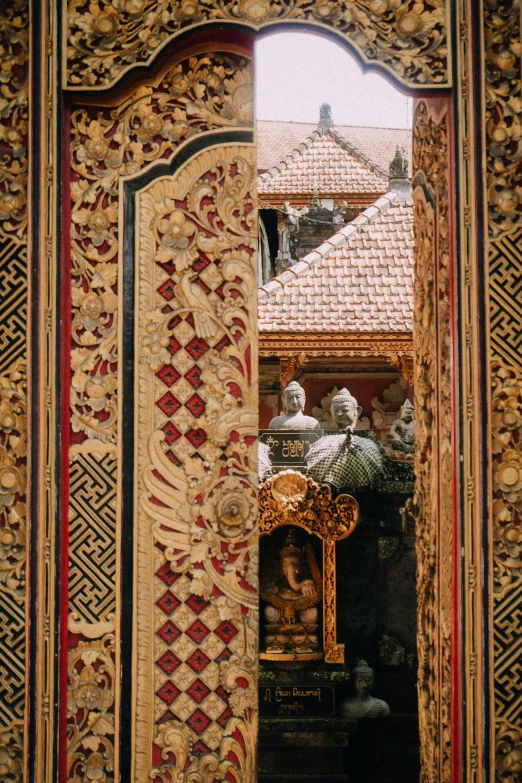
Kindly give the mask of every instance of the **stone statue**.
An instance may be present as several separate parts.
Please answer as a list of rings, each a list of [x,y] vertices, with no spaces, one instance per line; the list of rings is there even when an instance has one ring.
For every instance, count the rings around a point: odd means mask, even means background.
[[[300,547],[293,528],[289,527],[279,551],[266,561],[267,565],[262,576],[260,592],[263,599],[267,604],[264,611],[265,623],[265,644],[267,649],[276,647],[282,651],[286,649],[305,648],[311,651],[319,649],[319,641],[317,633],[319,618],[318,605],[321,601],[322,587],[322,578],[310,542]]]
[[[364,718],[383,718],[389,716],[390,712],[389,705],[384,701],[376,698],[371,695],[373,687],[374,674],[373,670],[364,660],[360,660],[352,671],[353,680],[355,692],[355,697],[345,700],[341,707],[341,711],[342,717],[359,719]]]
[[[270,421],[269,428],[276,430],[306,430],[321,429],[320,423],[313,417],[304,415],[305,395],[304,390],[298,382],[292,381],[285,389],[283,393],[283,399],[284,415],[276,416]]]
[[[393,423],[391,429],[392,447],[391,459],[413,460],[415,450],[416,428],[416,421],[414,418],[414,407],[410,401],[407,399],[401,409],[400,418]]]
[[[362,410],[357,401],[345,388],[332,399],[331,411],[332,417],[337,427],[343,434],[326,435],[322,437],[311,446],[306,458],[308,472],[316,482],[332,484],[336,488],[355,489],[370,486],[380,477],[384,468],[384,459],[378,447],[372,440],[352,434]]]

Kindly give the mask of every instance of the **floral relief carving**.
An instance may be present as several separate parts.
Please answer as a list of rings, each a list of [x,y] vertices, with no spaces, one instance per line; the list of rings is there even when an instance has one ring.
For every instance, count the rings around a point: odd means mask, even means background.
[[[140,675],[136,703],[140,729],[137,737],[136,775],[170,783],[200,779],[208,782],[233,778],[246,782],[254,778],[257,704],[255,651],[257,640],[257,398],[256,273],[257,213],[252,195],[256,174],[254,146],[225,144],[200,152],[172,176],[158,179],[137,195],[139,314],[137,324],[137,342],[140,346],[138,440],[148,445],[138,453],[139,504],[138,583],[142,595],[153,586],[154,604],[137,606],[141,638],[160,637],[153,662],[137,643],[137,668]],[[154,698],[156,720],[146,706]],[[157,764],[158,748],[166,764]],[[170,712],[159,721],[169,703]],[[194,686],[194,670],[200,677]]]
[[[447,121],[446,114],[438,122],[430,115],[426,103],[420,102],[416,110],[413,142],[414,182],[422,182],[414,191],[415,227],[415,246],[414,383],[416,416],[418,423],[415,460],[416,490],[413,506],[416,520],[417,566],[419,685],[419,718],[422,742],[422,778],[431,783],[448,783],[451,779],[451,687],[452,577],[452,486],[453,478],[452,459],[453,407],[450,380],[451,355],[450,270],[448,215],[448,172]]]
[[[27,0],[19,0],[19,2],[7,4],[0,18],[0,59],[1,63],[0,72],[0,214],[1,232],[3,236],[10,236],[19,241],[24,241],[27,227],[27,187],[28,165],[27,149],[28,141],[28,69],[29,21]]]
[[[508,369],[495,359],[492,366],[492,417],[493,439],[492,443],[493,467],[494,560],[495,564],[494,577],[495,592],[500,598],[507,588],[511,588],[522,582],[522,447],[520,436],[522,432],[522,380],[512,369]]]
[[[68,0],[67,73],[68,84],[88,88],[109,86],[133,65],[147,62],[178,33],[192,26],[220,20],[241,22],[257,29],[275,21],[299,21],[332,29],[344,36],[359,50],[367,61],[377,63],[396,75],[402,81],[410,84],[448,85],[447,6],[445,0],[298,0],[217,0],[93,0]]]
[[[114,702],[113,687],[115,676],[114,654],[115,650],[115,635],[107,634],[102,639],[93,641],[79,641],[75,649],[69,651],[68,672],[67,713],[69,720],[67,730],[67,752],[68,780],[72,783],[86,783],[93,780],[98,780],[104,783],[113,779],[114,763],[114,716],[111,711]]]
[[[117,410],[118,246],[120,228],[118,224],[118,184],[120,177],[135,174],[154,161],[169,157],[178,145],[196,134],[210,129],[252,125],[252,71],[245,59],[227,55],[214,55],[189,59],[168,69],[158,82],[141,86],[118,109],[78,110],[72,114],[72,211],[71,248],[73,281],[72,294],[73,315],[71,364],[73,373],[71,393],[72,427],[76,439],[93,438],[108,443],[115,443]],[[184,224],[184,215],[163,205],[164,213],[158,213],[157,230],[161,240],[158,252],[162,258],[172,257],[178,266],[187,265],[196,253],[192,226]],[[158,362],[166,335],[157,334],[152,317],[149,335],[144,340],[143,349],[153,362]]]
[[[22,736],[23,726],[14,724],[8,727],[0,729],[0,768],[2,772],[3,779],[8,783],[18,783],[23,781],[23,741]]]
[[[25,498],[26,494],[27,422],[26,375],[25,362],[19,361],[7,375],[0,376],[0,593],[8,593],[18,601],[23,601],[26,593],[25,569],[26,563],[26,509]]]
[[[522,76],[520,26],[520,8],[517,2],[485,3],[484,9],[485,48],[486,52],[486,137],[488,180],[488,199],[491,237],[497,237],[519,225],[522,215]]]

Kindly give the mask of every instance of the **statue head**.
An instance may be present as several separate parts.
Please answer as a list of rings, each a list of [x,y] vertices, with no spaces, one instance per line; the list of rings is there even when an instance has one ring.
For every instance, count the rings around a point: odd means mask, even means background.
[[[361,659],[357,664],[352,671],[354,686],[357,697],[365,697],[370,695],[373,687],[374,672],[367,662]]]
[[[283,393],[283,406],[285,414],[296,413],[304,410],[305,400],[305,394],[304,390],[298,382],[293,381],[287,385]]]
[[[358,405],[357,401],[349,392],[345,387],[339,393],[332,398],[331,405],[331,411],[332,417],[336,425],[340,429],[345,429],[349,427],[355,428],[358,418],[362,412],[362,407]]]
[[[414,418],[414,407],[410,401],[411,400],[406,400],[401,409],[400,418],[406,422],[406,423],[410,423]]]
[[[303,550],[298,544],[294,531],[291,527],[287,532],[284,539],[283,544],[280,550],[280,560],[282,573],[288,578],[299,572],[303,556]]]

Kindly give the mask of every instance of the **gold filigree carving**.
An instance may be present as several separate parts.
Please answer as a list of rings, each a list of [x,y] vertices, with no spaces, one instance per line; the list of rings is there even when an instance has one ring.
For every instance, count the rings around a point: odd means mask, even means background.
[[[522,430],[522,379],[512,370],[508,370],[499,361],[494,361],[491,370],[493,387],[492,402],[492,420],[493,440],[492,444],[493,460],[493,480],[494,554],[495,569],[494,574],[494,587],[496,595],[501,599],[507,590],[522,584],[522,536],[521,532],[522,514],[522,451],[520,437]]]
[[[259,525],[261,534],[269,534],[280,525],[297,525],[318,536],[322,539],[336,541],[350,536],[358,523],[358,507],[356,502],[350,495],[341,495],[334,500],[330,486],[317,484],[311,477],[305,477],[293,471],[284,471],[263,483],[259,496]],[[299,487],[293,479],[298,476]]]
[[[115,646],[114,635],[109,634],[96,641],[79,641],[77,647],[69,652],[68,669],[67,716],[74,719],[69,721],[67,731],[67,766],[70,779],[74,781],[101,780],[105,781],[113,779],[112,773],[114,769],[114,716],[111,712],[114,700],[113,694],[115,674],[114,658]]]
[[[309,358],[306,354],[301,353],[291,356],[280,356],[280,387],[283,391],[294,377],[304,366],[307,362]]]
[[[507,783],[518,783],[520,779],[520,760],[522,756],[522,730],[519,723],[515,724],[511,723],[501,722],[497,725],[496,744],[495,748],[496,758],[496,766],[497,780]],[[513,717],[518,721],[518,716]]]
[[[299,21],[336,32],[350,42],[367,62],[375,63],[396,76],[399,81],[413,85],[448,86],[447,3],[442,0],[321,0],[290,0],[284,3],[272,0],[163,0],[97,0],[88,4],[86,0],[69,0],[66,60],[67,83],[71,86],[106,88],[136,64],[147,63],[180,32],[194,26],[217,21],[234,21],[258,29],[269,23]]]
[[[316,356],[370,356],[389,357],[413,352],[413,342],[411,333],[374,333],[370,335],[362,333],[316,333],[312,332],[290,333],[261,332],[259,336],[259,346],[260,354],[264,356],[281,356],[304,355],[309,357]]]
[[[4,780],[15,783],[22,783],[23,779],[23,726],[18,723],[14,723],[9,726],[4,728],[0,728],[0,756]]]
[[[2,622],[0,632],[0,657],[2,661],[2,676],[0,686],[0,695],[3,715],[12,721],[9,728],[0,730],[0,754],[6,775],[15,781],[22,780],[24,724],[20,716],[24,714],[26,701],[26,666],[27,650],[25,628],[25,611],[27,591],[27,510],[26,503],[27,481],[27,409],[25,360],[18,360],[7,374],[0,375],[0,601],[2,608]]]
[[[147,449],[138,449],[138,582],[136,666],[137,670],[135,779],[147,776],[170,783],[192,780],[193,775],[213,772],[208,780],[225,780],[233,769],[234,778],[245,783],[254,778],[257,713],[256,669],[257,621],[257,408],[256,265],[257,215],[252,194],[256,175],[254,146],[219,145],[200,152],[172,176],[160,178],[137,195],[138,316],[136,341],[139,348],[139,415],[136,443],[147,443]],[[175,688],[174,712],[187,723],[159,720],[165,710],[164,689]],[[198,685],[203,695],[197,705],[193,700],[194,670],[182,662],[191,654],[201,655]],[[209,750],[200,760],[191,750],[200,740]],[[167,618],[176,640],[172,647],[163,631]],[[161,638],[153,657],[148,651],[148,639]],[[160,577],[167,569],[171,585],[166,599],[164,582]],[[168,764],[157,765],[154,744]],[[199,622],[201,638],[192,635],[192,623]],[[228,708],[230,717],[220,724],[216,720]],[[170,655],[179,656],[180,664],[170,664]],[[237,761],[230,762],[229,751],[236,753]],[[230,652],[220,658],[225,644]]]
[[[516,1],[498,4],[484,3],[484,16],[485,43],[487,54],[485,61],[486,101],[486,138],[488,181],[489,224],[491,237],[497,237],[519,226],[522,215],[522,94],[521,35],[520,7]]]
[[[398,369],[407,381],[410,387],[414,385],[414,360],[412,354],[393,354],[390,358],[390,360]]]
[[[115,637],[107,649],[116,668],[118,664],[118,600],[115,592],[118,581],[118,524],[116,504],[118,441],[118,408],[119,250],[122,228],[118,206],[120,181],[161,160],[169,161],[178,147],[197,135],[213,130],[252,126],[252,75],[248,61],[236,55],[209,54],[201,57],[192,57],[166,69],[157,79],[144,82],[116,108],[83,108],[73,112],[71,123],[72,212],[71,249],[73,285],[71,418],[70,501],[72,545],[70,563],[70,613],[68,622],[72,657],[78,648],[78,633],[86,645],[94,639]],[[194,260],[194,238],[202,245],[209,232],[200,222],[197,234],[188,233],[177,209],[157,213],[158,264],[182,267]],[[237,508],[245,519],[245,529],[251,529],[255,511],[245,509],[242,476],[248,472],[246,455],[241,449],[227,453],[231,468],[224,492],[216,490],[209,503],[217,505],[220,529],[233,536]],[[78,747],[78,739],[92,719],[87,705],[84,711],[69,711],[68,720],[69,753],[85,776],[103,774],[109,780],[117,773],[109,746],[98,752],[93,739]],[[165,338],[154,312],[150,316],[136,355],[145,361],[154,373],[165,360]],[[234,278],[246,253],[243,247],[230,259],[223,258],[221,285],[235,298]],[[216,379],[217,394],[228,395],[228,386],[241,371],[230,361],[227,378]],[[215,413],[216,434],[221,426],[221,442],[227,441],[230,428],[225,414],[220,418],[210,400],[207,414]],[[119,679],[109,678],[106,687],[113,700],[106,710],[107,721],[113,721]],[[219,219],[228,226],[232,221],[232,200],[222,193]],[[185,278],[186,312],[190,313],[199,289]],[[205,325],[205,314],[195,313],[200,335],[214,328],[212,322]],[[252,417],[244,400],[239,400],[246,430]],[[253,215],[241,227],[242,243],[247,244]],[[227,313],[233,318],[240,305],[227,301]],[[235,172],[229,187],[237,186],[242,175]],[[212,446],[209,440],[203,452],[212,460]],[[213,287],[210,269],[201,278]],[[244,344],[232,341],[239,356]],[[202,207],[198,219],[210,222]],[[213,363],[219,374],[223,356]],[[228,329],[236,336],[240,330],[231,323]],[[184,439],[185,456],[193,447]],[[239,612],[238,623],[246,622]],[[184,409],[186,423],[191,417]]]
[[[496,741],[496,770],[498,780],[515,783],[519,777],[522,746],[522,732],[518,718],[520,689],[518,681],[514,680],[512,660],[520,660],[522,653],[522,639],[519,609],[522,593],[522,538],[521,534],[522,512],[522,373],[494,358],[491,369],[492,391],[491,421],[492,425],[492,454],[494,598],[493,602],[495,646],[494,673],[495,685]]]
[[[2,48],[2,64],[0,79],[2,85],[0,99],[0,142],[2,149],[0,160],[0,235],[4,237],[11,236],[19,242],[25,242],[27,226],[28,126],[28,61],[29,29],[28,2],[23,0],[14,6],[7,5],[0,16],[0,44]]]
[[[322,592],[324,625],[324,643],[325,663],[344,663],[344,644],[337,644],[336,601],[336,542],[350,536],[354,531],[359,519],[359,507],[356,500],[350,495],[340,495],[334,501],[331,489],[328,485],[320,485],[311,478],[291,470],[287,470],[267,479],[261,487],[259,494],[259,535],[268,535],[283,525],[296,525],[319,537],[323,542],[323,588]]]
[[[117,110],[76,110],[72,116],[72,214],[71,247],[73,283],[72,292],[73,313],[72,384],[71,393],[72,431],[86,437],[112,443],[116,440],[117,399],[118,249],[120,230],[118,223],[118,183],[121,177],[135,174],[151,163],[169,157],[179,144],[197,134],[213,128],[237,127],[252,124],[252,74],[248,63],[243,58],[220,54],[198,58],[193,57],[168,69],[157,83],[151,82],[140,87]],[[183,233],[183,216],[172,211],[165,225],[166,215],[160,217],[162,242],[158,252],[162,258],[174,257],[178,266],[186,265],[195,253],[194,238]],[[143,346],[154,363],[160,361],[161,351],[156,350],[166,338],[152,329]]]
[[[452,633],[452,469],[451,448],[453,427],[450,376],[450,299],[449,276],[447,115],[437,121],[431,116],[425,103],[421,101],[416,110],[414,130],[414,182],[422,183],[414,189],[415,231],[414,387],[416,417],[418,422],[415,460],[416,488],[414,507],[416,517],[419,681],[419,716],[421,737],[422,778],[428,783],[449,783],[451,779],[451,677],[450,662]]]

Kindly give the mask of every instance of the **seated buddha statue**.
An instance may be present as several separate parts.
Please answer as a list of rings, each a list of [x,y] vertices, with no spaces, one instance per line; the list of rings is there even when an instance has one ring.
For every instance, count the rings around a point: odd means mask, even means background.
[[[290,526],[279,549],[274,555],[261,580],[261,596],[267,605],[264,610],[265,626],[265,647],[292,648],[306,648],[311,651],[320,648],[317,632],[319,617],[318,605],[321,601],[322,587],[322,578],[311,546],[308,542],[303,546],[299,545],[294,531]]]
[[[354,435],[354,430],[362,410],[353,396],[344,388],[332,399],[331,406],[332,417],[340,434],[326,435],[320,438],[311,446],[306,457],[307,472],[317,482],[330,484],[338,489],[345,488],[350,490],[370,486],[381,476],[384,468],[384,458],[376,444],[368,438]]]
[[[385,701],[375,698],[371,694],[373,688],[374,674],[373,670],[364,660],[360,660],[352,671],[352,681],[354,685],[355,696],[344,701],[341,707],[341,713],[342,717],[359,719],[366,718],[383,718],[389,716],[390,712],[389,706]]]
[[[408,459],[412,460],[415,451],[416,429],[416,422],[414,418],[414,407],[410,401],[406,400],[400,411],[400,418],[393,423],[391,428],[392,446],[392,458],[399,459]]]
[[[284,414],[275,417],[270,421],[269,428],[276,430],[312,430],[321,428],[319,421],[313,417],[303,414],[305,403],[305,394],[304,390],[298,382],[294,381],[287,385],[283,393],[283,402]]]

